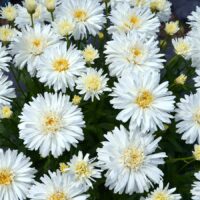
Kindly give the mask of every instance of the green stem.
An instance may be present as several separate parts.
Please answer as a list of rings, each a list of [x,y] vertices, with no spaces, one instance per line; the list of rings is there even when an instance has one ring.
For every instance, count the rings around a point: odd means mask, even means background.
[[[54,21],[54,17],[53,12],[50,12],[52,20],[53,21]]]
[[[184,162],[189,160],[193,160],[195,158],[192,156],[188,157],[178,158],[170,159],[166,162],[173,162],[184,161]]]
[[[31,20],[31,25],[33,29],[34,27],[34,25],[33,14],[30,14]]]

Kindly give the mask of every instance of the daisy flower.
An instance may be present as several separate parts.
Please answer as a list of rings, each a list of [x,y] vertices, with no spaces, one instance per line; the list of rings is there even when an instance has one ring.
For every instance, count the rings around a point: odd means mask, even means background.
[[[11,109],[11,105],[3,105],[1,106],[0,107],[0,118],[3,119],[9,119],[12,115],[13,113]]]
[[[182,139],[186,141],[186,143],[193,144],[197,139],[199,144],[200,142],[200,100],[199,102],[200,96],[200,91],[197,92],[197,93],[189,95],[185,95],[184,98],[181,98],[179,103],[177,103],[177,106],[175,118],[177,122],[178,122],[176,126],[177,128],[177,132],[180,134],[182,134]]]
[[[118,5],[119,4],[125,2],[130,3],[130,0],[111,0],[108,2],[108,6],[111,6],[112,9]]]
[[[13,86],[13,85],[12,81],[8,80],[8,77],[1,72],[0,73],[0,106],[5,105],[9,105],[13,98],[17,97],[16,96],[14,87],[10,87],[12,86]]]
[[[95,181],[96,178],[101,178],[101,170],[96,168],[98,167],[98,163],[93,161],[95,161],[95,158],[89,159],[89,154],[86,154],[85,157],[81,151],[79,151],[77,157],[75,154],[70,161],[70,162],[67,163],[69,168],[68,169],[68,173],[72,175],[73,179],[79,184],[83,184],[81,185],[85,188],[92,187],[92,182]]]
[[[84,194],[85,192],[84,188],[79,185],[75,183],[71,176],[67,174],[62,174],[59,172],[49,172],[49,176],[45,174],[42,178],[41,176],[40,182],[35,182],[35,184],[30,189],[28,197],[32,200],[69,200],[84,200],[88,199],[89,195]]]
[[[17,32],[17,30],[13,28],[8,25],[2,25],[4,26],[0,26],[0,40],[5,44],[6,44],[14,40],[14,39],[17,35],[18,30]]]
[[[103,74],[103,70],[101,69],[97,71],[96,69],[91,68],[87,68],[87,69],[86,73],[84,73],[77,79],[76,84],[77,84],[76,89],[79,90],[79,94],[84,95],[84,100],[86,100],[86,101],[91,98],[92,102],[93,101],[95,97],[99,100],[100,100],[100,97],[99,97],[103,92],[110,91],[110,90],[107,86],[108,77],[107,79],[106,77],[106,73],[104,76]]]
[[[111,14],[109,18],[112,24],[108,30],[110,34],[112,34],[116,32],[119,33],[127,33],[131,31],[139,33],[145,34],[149,37],[155,36],[156,34],[159,30],[160,23],[158,17],[151,13],[150,9],[146,8],[132,7],[129,4],[125,3],[123,4],[118,4],[115,9],[112,9]]]
[[[172,3],[170,1],[166,0],[150,0],[150,7],[151,11],[157,15],[161,22],[167,22],[170,18],[172,14],[171,9]]]
[[[30,187],[34,180],[34,175],[36,171],[35,169],[31,167],[32,163],[30,160],[31,159],[27,157],[22,153],[18,153],[18,151],[9,149],[6,151],[2,151],[4,150],[0,149],[0,199],[3,200],[22,200],[26,199],[27,194]]]
[[[120,128],[116,128],[111,132],[109,132],[105,135],[106,141],[102,142],[103,146],[104,147],[97,149],[98,154],[98,158],[103,170],[107,171],[105,175],[106,179],[106,183],[105,184],[110,190],[114,190],[114,193],[122,194],[124,192],[130,195],[134,193],[142,193],[149,190],[153,183],[159,183],[163,175],[162,171],[157,166],[164,163],[165,153],[154,153],[156,149],[161,138],[154,139],[153,134],[143,134],[138,130],[128,132],[122,125]]]
[[[113,90],[111,103],[115,109],[123,110],[117,115],[117,120],[121,120],[123,122],[127,122],[130,118],[130,129],[140,128],[142,132],[151,131],[155,131],[159,128],[163,130],[165,125],[162,123],[168,124],[172,121],[169,120],[174,117],[169,113],[174,111],[174,96],[172,96],[172,92],[168,91],[168,82],[164,82],[161,84],[159,84],[160,80],[160,74],[155,72],[150,73],[129,73],[127,72],[120,78],[118,83],[115,83]]]
[[[165,31],[168,35],[172,36],[177,33],[180,29],[179,26],[179,22],[177,21],[174,22],[172,21],[165,24]]]
[[[93,64],[94,64],[94,60],[98,58],[99,58],[99,54],[97,49],[96,49],[90,44],[88,45],[87,45],[83,51],[83,55],[86,62],[86,63]]]
[[[3,46],[1,42],[0,43],[0,71],[3,70],[8,72],[9,71],[8,67],[9,65],[10,60],[11,62],[11,57],[9,55],[7,48]],[[2,77],[2,74],[1,75]]]
[[[198,180],[193,182],[195,183],[192,184],[191,195],[192,193],[192,198],[190,199],[195,200],[199,200],[200,198],[200,172],[196,173],[195,174],[195,178]]]
[[[1,7],[0,12],[0,17],[3,19],[5,19],[9,21],[9,22],[13,22],[17,16],[17,12],[16,5],[11,5],[13,4],[9,3],[4,7]]]
[[[75,28],[73,32],[73,35],[76,41],[84,38],[87,38],[87,32],[92,35],[95,36],[101,30],[103,25],[105,22],[105,18],[103,12],[104,8],[103,4],[100,4],[99,0],[69,0],[67,1],[63,1],[63,2],[58,10],[57,15],[63,15],[63,13],[67,13],[67,17],[72,18],[75,22]]]
[[[169,185],[168,183],[166,187],[164,187],[162,180],[159,184],[159,187],[149,194],[147,198],[144,199],[147,200],[178,200],[182,199],[180,194],[174,194],[174,193],[176,190],[176,188],[173,188],[169,189]]]
[[[25,67],[27,64],[27,69],[31,76],[34,76],[36,71],[36,66],[38,66],[41,60],[41,58],[45,50],[49,48],[51,46],[58,42],[59,38],[52,30],[50,25],[45,25],[43,26],[39,24],[36,24],[34,28],[34,29],[30,27],[26,26],[27,27],[23,29],[21,34],[17,37],[15,39],[12,43],[10,47],[11,47],[11,52],[14,56],[14,59],[15,65],[21,69]]]
[[[50,87],[53,86],[53,87],[55,91],[62,90],[62,92],[65,92],[67,87],[72,91],[74,90],[75,83],[75,79],[82,73],[87,70],[86,69],[85,64],[81,51],[77,50],[74,46],[70,46],[68,50],[67,48],[67,44],[64,42],[48,49],[44,54],[41,59],[41,61],[37,68],[38,74],[37,72],[37,76],[41,82]]]
[[[105,47],[106,49],[104,53],[106,54],[106,62],[109,66],[110,75],[120,77],[123,73],[124,72],[128,70],[135,71],[159,71],[162,67],[163,69],[163,62],[165,62],[166,61],[162,58],[163,56],[164,55],[159,53],[160,49],[158,47],[158,41],[156,41],[154,37],[147,39],[144,35],[140,35],[136,33],[131,33],[127,34],[114,34],[112,40],[108,42],[107,43]]]
[[[69,96],[64,95],[60,94],[56,94],[44,93],[44,96],[39,94],[37,97],[32,99],[32,101],[24,105],[21,115],[19,116],[20,120],[19,128],[20,130],[20,138],[24,140],[24,144],[31,150],[39,150],[39,152],[42,157],[47,157],[50,153],[56,158],[62,154],[66,150],[70,151],[70,146],[72,145],[76,147],[77,143],[84,138],[83,133],[82,127],[84,127],[83,115],[80,109],[69,101]]]
[[[188,16],[188,23],[191,27],[193,29],[198,29],[199,28],[200,20],[200,8],[198,5],[196,8],[196,11],[192,11],[191,15]]]

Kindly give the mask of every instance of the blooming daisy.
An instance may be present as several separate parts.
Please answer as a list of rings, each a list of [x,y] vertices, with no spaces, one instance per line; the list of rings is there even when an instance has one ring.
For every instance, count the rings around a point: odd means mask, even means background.
[[[110,90],[107,86],[108,77],[107,79],[106,77],[106,73],[104,76],[103,74],[103,70],[101,69],[97,71],[96,69],[91,68],[87,68],[87,69],[86,73],[84,73],[77,79],[76,84],[77,84],[76,89],[79,90],[79,94],[83,95],[84,93],[84,100],[86,100],[86,101],[91,98],[92,102],[93,101],[95,97],[99,100],[100,100],[100,97],[99,97],[103,92],[110,91]]]
[[[93,64],[94,64],[94,60],[100,57],[99,56],[98,50],[97,50],[90,44],[88,45],[87,45],[83,51],[83,55],[86,62],[86,63]]]
[[[58,42],[59,38],[52,30],[50,25],[45,25],[43,26],[39,24],[36,24],[34,28],[34,29],[30,27],[26,26],[27,27],[23,29],[21,34],[19,34],[19,36],[15,38],[10,47],[11,47],[11,51],[14,56],[14,59],[15,65],[21,69],[25,67],[27,64],[27,69],[29,73],[33,76],[35,75],[36,70],[36,66],[40,63],[42,55],[43,55],[44,51],[57,42]]]
[[[35,182],[35,184],[30,189],[28,197],[32,200],[85,200],[90,196],[85,194],[84,195],[85,191],[84,188],[77,184],[73,181],[72,177],[67,174],[62,174],[59,172],[49,172],[49,175],[45,175],[39,180],[42,182]]]
[[[18,151],[14,150],[13,151],[9,149],[6,151],[2,151],[4,150],[0,149],[0,199],[3,200],[22,200],[26,199],[27,194],[30,187],[34,180],[34,175],[36,171],[35,169],[31,167],[32,163],[30,160],[31,159],[27,157],[22,153],[18,153]]]
[[[164,187],[162,180],[159,184],[159,187],[149,194],[147,198],[144,199],[147,200],[178,200],[182,199],[180,194],[174,194],[174,193],[176,190],[176,188],[173,188],[169,189],[169,185],[168,183],[166,187]]]
[[[2,25],[4,26],[0,26],[0,41],[1,41],[5,44],[6,44],[14,40],[14,39],[17,35],[17,30],[13,28],[8,25]]]
[[[1,42],[0,43],[0,70],[9,71],[8,68],[10,60],[11,62],[11,57],[10,57],[7,49],[5,49],[7,48],[3,46]]]
[[[3,119],[9,119],[12,115],[13,113],[11,109],[11,105],[1,105],[0,108],[0,118]]]
[[[9,21],[10,22],[14,21],[17,16],[17,11],[16,6],[11,4],[12,3],[8,3],[7,6],[3,7],[1,7],[0,13],[0,17],[3,19],[5,19]]]
[[[124,72],[128,70],[135,71],[159,71],[162,67],[163,69],[163,62],[165,62],[166,61],[162,58],[163,56],[164,55],[159,53],[160,49],[158,47],[158,41],[155,41],[155,38],[153,37],[149,39],[146,38],[145,35],[140,35],[136,33],[132,33],[128,34],[115,34],[113,35],[113,39],[106,44],[105,48],[106,48],[105,52],[106,56],[106,64],[109,64],[109,67],[110,75],[120,77],[123,73]]]
[[[198,5],[196,8],[196,11],[192,11],[191,15],[188,16],[188,24],[192,27],[190,28],[197,29],[199,28],[200,20],[200,8]]]
[[[192,200],[199,200],[200,198],[200,172],[196,173],[195,172],[195,177],[197,180],[198,181],[194,181],[194,184],[193,182],[191,191],[192,195]]]
[[[73,32],[73,35],[76,40],[82,39],[87,37],[87,32],[92,35],[95,36],[101,30],[103,25],[105,22],[105,18],[103,12],[104,8],[103,4],[100,4],[99,0],[70,0],[66,1],[63,1],[60,7],[60,9],[58,9],[57,15],[63,15],[63,13],[66,13],[67,17],[72,18],[75,22],[75,28]]]
[[[69,167],[68,169],[68,173],[72,175],[73,179],[78,183],[84,185],[82,186],[86,188],[88,187],[92,187],[92,181],[95,181],[96,178],[101,178],[101,170],[96,167],[98,167],[98,163],[93,161],[95,161],[95,158],[89,159],[89,154],[86,154],[85,157],[81,151],[79,151],[77,157],[75,154],[70,161],[70,162],[67,163]]]
[[[0,73],[0,106],[5,105],[9,105],[9,103],[13,100],[10,100],[16,97],[15,90],[12,86],[13,86],[13,85],[12,81],[8,80],[8,77],[1,72]]]
[[[38,150],[42,157],[46,157],[51,153],[55,157],[59,156],[66,150],[70,150],[70,145],[76,146],[79,141],[84,139],[82,127],[83,127],[85,123],[83,120],[83,115],[80,109],[69,101],[69,96],[64,95],[60,94],[56,94],[44,93],[44,96],[39,94],[37,97],[32,99],[32,101],[27,104],[25,104],[21,114],[19,117],[20,119],[19,130],[20,128],[20,138],[24,140],[24,144],[31,150]]]
[[[74,46],[70,46],[67,50],[67,44],[64,42],[48,49],[44,54],[41,59],[41,61],[37,68],[37,72],[38,70],[37,76],[42,83],[44,83],[50,87],[53,86],[53,87],[55,91],[62,90],[64,93],[68,87],[73,91],[74,89],[75,83],[75,79],[82,73],[87,70],[86,69],[85,64],[81,51],[77,50]]]
[[[118,83],[115,83],[113,90],[111,103],[115,109],[123,110],[117,115],[117,120],[121,120],[123,122],[127,122],[130,118],[130,129],[141,128],[142,132],[151,131],[156,131],[158,127],[163,130],[165,125],[162,123],[169,124],[170,122],[170,118],[174,117],[169,113],[174,111],[174,96],[172,96],[172,92],[168,91],[168,82],[164,82],[161,84],[159,84],[160,80],[160,74],[155,72],[149,73],[135,73],[127,72],[120,78]]]
[[[108,28],[109,33],[116,33],[114,32],[123,33],[127,33],[131,31],[144,34],[147,34],[148,37],[155,36],[156,34],[159,30],[160,23],[158,17],[151,13],[150,9],[146,8],[132,7],[129,4],[126,3],[122,4],[118,4],[115,9],[112,9],[111,14],[109,18],[111,22],[112,25]]]
[[[170,18],[172,13],[171,10],[172,3],[170,1],[166,0],[150,0],[150,7],[151,11],[157,15],[161,22],[167,22]]]
[[[185,95],[184,98],[181,98],[179,103],[177,103],[176,115],[175,118],[177,122],[178,122],[176,126],[177,128],[177,132],[180,134],[182,134],[182,139],[186,141],[186,143],[193,144],[197,139],[200,144],[200,91],[197,92],[197,93],[189,95]]]
[[[172,21],[165,24],[165,31],[168,35],[172,36],[177,33],[180,29],[179,26],[179,22],[177,21],[174,22]]]
[[[114,189],[114,193],[120,193],[120,194],[124,192],[131,195],[135,192],[138,193],[142,193],[149,190],[153,183],[159,183],[163,175],[162,171],[157,166],[164,163],[163,158],[167,157],[165,153],[154,153],[156,149],[161,138],[154,139],[154,136],[151,134],[143,134],[138,130],[131,131],[127,131],[122,125],[120,128],[115,128],[112,132],[108,132],[105,136],[107,140],[102,143],[104,147],[97,149],[98,154],[98,158],[103,170],[107,170],[105,175],[106,179],[105,185],[110,189]]]

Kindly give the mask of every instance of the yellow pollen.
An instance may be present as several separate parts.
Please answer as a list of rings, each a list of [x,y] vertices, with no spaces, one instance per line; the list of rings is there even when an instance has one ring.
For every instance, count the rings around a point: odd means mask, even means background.
[[[153,200],[169,200],[169,196],[163,192],[159,192],[155,194],[153,198]]]
[[[76,95],[75,94],[72,100],[72,103],[75,105],[79,105],[81,101],[82,98],[80,96]]]
[[[43,125],[43,131],[48,134],[49,133],[55,133],[60,130],[61,126],[60,121],[61,121],[59,117],[56,115],[52,113],[49,114],[44,117],[42,125]]]
[[[4,106],[3,108],[2,106],[1,113],[3,118],[8,118],[6,119],[10,118],[13,113],[9,106]]]
[[[101,82],[100,78],[96,75],[89,75],[85,80],[85,86],[87,91],[98,91],[101,87]]]
[[[39,55],[43,53],[44,46],[44,42],[42,37],[40,38],[36,38],[31,41],[31,53],[34,55]]]
[[[144,155],[142,151],[138,149],[134,148],[127,148],[123,153],[122,157],[122,161],[125,167],[128,167],[126,168],[137,170],[142,164],[144,160]]]
[[[140,23],[140,20],[138,16],[132,16],[130,19],[131,24],[135,27],[139,27]]]
[[[64,163],[60,163],[59,166],[60,171],[63,173],[64,173],[68,170],[69,166],[68,165]]]
[[[74,14],[74,18],[78,21],[83,22],[87,20],[87,12],[81,9],[76,9],[78,10],[75,10]]]
[[[3,185],[10,185],[13,181],[13,174],[10,170],[6,169],[2,169],[1,171],[0,169],[0,186]]]
[[[11,28],[7,27],[1,27],[0,30],[0,40],[4,42],[9,42],[12,38],[13,34],[13,30]]]
[[[17,12],[15,7],[10,5],[6,6],[8,7],[2,8],[2,16],[4,16],[8,21],[12,21],[16,18]]]
[[[56,59],[53,63],[53,67],[55,71],[60,72],[67,71],[68,70],[70,65],[68,60],[63,58],[59,58],[61,59]]]
[[[142,51],[138,48],[134,48],[133,47],[132,52],[135,57],[138,57],[142,55]]]
[[[151,92],[150,92],[146,90],[142,91],[141,91],[137,97],[135,101],[136,104],[138,104],[138,106],[144,109],[147,108],[149,108],[153,102],[154,98]]]
[[[67,200],[68,199],[63,192],[58,192],[54,193],[54,194],[50,196],[48,200]]]
[[[90,170],[87,162],[83,161],[80,161],[76,163],[75,168],[75,172],[78,177],[88,177],[90,174]]]
[[[175,80],[175,84],[182,85],[184,85],[187,79],[187,76],[183,74],[179,75]]]

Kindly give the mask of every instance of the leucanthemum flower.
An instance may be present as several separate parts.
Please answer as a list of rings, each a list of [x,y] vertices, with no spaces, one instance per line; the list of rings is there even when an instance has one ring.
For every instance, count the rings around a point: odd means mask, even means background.
[[[172,92],[168,91],[168,82],[164,82],[159,85],[160,79],[160,74],[155,72],[150,73],[136,73],[126,72],[118,81],[118,83],[115,83],[113,90],[111,103],[115,109],[123,110],[117,115],[117,119],[123,122],[127,122],[130,118],[130,129],[134,129],[139,128],[144,132],[149,131],[156,131],[158,127],[164,131],[164,124],[168,124],[172,121],[169,120],[174,117],[169,113],[174,111],[174,96],[172,96]]]
[[[18,67],[21,69],[25,67],[27,64],[27,69],[31,76],[34,76],[36,72],[36,68],[39,64],[41,60],[41,58],[45,50],[49,48],[51,46],[58,42],[59,38],[52,30],[50,25],[44,25],[36,24],[34,28],[33,28],[26,26],[26,28],[22,29],[22,33],[17,37],[14,40],[10,46],[11,48],[11,52],[14,56],[14,60],[16,67]]]
[[[150,193],[147,198],[144,199],[147,200],[178,200],[182,199],[181,195],[179,194],[174,194],[174,193],[176,190],[176,188],[173,188],[169,189],[169,185],[168,183],[166,187],[164,187],[162,180],[159,184],[159,187]]]
[[[16,96],[14,87],[12,87],[13,85],[12,81],[8,80],[8,77],[1,72],[0,73],[0,106],[7,105],[9,105],[13,98],[17,97]]]
[[[69,96],[64,95],[60,94],[62,93],[56,94],[45,93],[44,95],[39,95],[30,102],[24,105],[21,115],[19,116],[20,120],[19,128],[20,132],[20,138],[24,140],[24,144],[31,150],[38,150],[42,157],[45,157],[51,154],[55,157],[59,156],[66,150],[70,150],[71,145],[76,147],[78,142],[84,139],[82,127],[84,127],[83,115],[80,109],[69,101]]]
[[[55,91],[62,90],[62,92],[66,92],[66,88],[70,88],[71,91],[75,90],[74,89],[75,83],[75,79],[82,73],[86,71],[85,63],[82,55],[81,51],[77,50],[74,46],[70,46],[67,50],[67,44],[64,42],[48,49],[41,58],[40,64],[37,67],[37,72],[38,70],[37,76],[39,79],[39,81],[50,87],[53,86],[53,87]]]
[[[57,12],[57,16],[63,15],[63,13],[66,13],[66,16],[73,19],[75,22],[75,28],[73,32],[73,35],[76,41],[77,40],[87,38],[87,32],[93,36],[97,35],[97,33],[101,30],[103,25],[105,22],[105,18],[103,12],[104,8],[103,4],[100,4],[99,0],[69,0],[67,1],[63,1],[60,7]]]
[[[106,78],[106,73],[104,76],[103,74],[103,70],[101,69],[97,71],[96,69],[91,68],[87,68],[87,69],[86,73],[84,73],[77,79],[76,84],[77,84],[76,89],[79,90],[79,94],[82,95],[84,95],[84,100],[88,101],[91,97],[92,102],[96,97],[99,101],[100,99],[100,97],[99,97],[103,92],[110,91],[110,90],[107,85],[108,78]]]
[[[30,189],[28,197],[32,200],[84,200],[88,199],[89,195],[85,194],[84,195],[85,191],[84,188],[74,182],[73,178],[67,174],[62,174],[59,172],[50,172],[49,170],[49,175],[45,174],[42,178],[41,176],[40,182],[35,182],[35,184]]]
[[[5,19],[9,21],[10,22],[14,21],[17,16],[17,11],[16,6],[11,4],[12,3],[8,3],[5,7],[1,7],[0,13],[0,17],[3,19]]]
[[[165,31],[168,35],[172,36],[177,33],[180,29],[179,26],[179,22],[177,21],[174,22],[172,21],[165,24]]]
[[[70,162],[67,163],[69,168],[68,167],[68,172],[73,178],[77,184],[81,184],[84,188],[92,187],[92,182],[94,182],[96,178],[101,178],[101,170],[97,168],[99,163],[95,162],[95,158],[90,159],[89,156],[89,154],[86,154],[85,157],[81,151],[79,151],[77,157],[75,154],[70,161]]]
[[[180,134],[182,134],[182,139],[186,141],[186,143],[193,144],[197,139],[198,143],[200,143],[200,91],[197,92],[197,93],[189,95],[185,95],[184,98],[181,98],[179,103],[177,103],[177,106],[175,118],[177,122],[176,128],[177,126],[177,132]]]
[[[131,195],[135,192],[138,193],[142,193],[149,190],[153,183],[159,183],[163,175],[162,171],[157,166],[164,163],[163,158],[167,157],[165,153],[154,153],[158,146],[158,142],[162,139],[160,138],[154,139],[154,136],[151,134],[143,134],[138,130],[131,131],[127,131],[123,126],[120,126],[120,129],[116,128],[111,132],[109,132],[105,135],[106,141],[102,142],[103,146],[102,148],[97,149],[98,155],[98,159],[102,167],[102,169],[107,171],[105,175],[106,179],[106,183],[105,184],[110,190],[114,190],[114,193],[118,193],[122,194],[124,192]]]
[[[98,58],[99,58],[99,54],[97,49],[96,49],[90,44],[88,45],[87,45],[83,51],[83,55],[86,62],[86,63],[93,64],[94,64],[94,60]]]
[[[198,181],[194,181],[194,183],[192,184],[191,195],[192,193],[192,198],[190,199],[195,200],[199,200],[200,198],[200,172],[196,173],[194,174],[196,175],[194,175],[197,180]]]
[[[118,4],[115,9],[112,9],[110,18],[111,24],[111,25],[108,29],[109,33],[112,34],[116,32],[119,33],[127,33],[131,31],[139,33],[145,34],[149,37],[155,36],[156,34],[159,30],[160,23],[158,17],[151,13],[151,12],[148,8],[144,8],[132,7],[128,4],[124,3],[125,4]]]
[[[13,151],[9,149],[6,151],[2,151],[4,150],[0,149],[0,199],[3,200],[22,200],[26,199],[28,192],[29,189],[34,180],[34,175],[36,171],[35,169],[31,167],[32,163],[30,160],[31,159],[27,157],[22,153],[18,153],[18,151],[14,150]]]
[[[111,6],[112,9],[118,5],[119,4],[125,2],[130,3],[130,0],[111,0],[108,2],[108,6]]]
[[[166,0],[150,0],[150,7],[151,11],[157,15],[161,22],[167,22],[170,18],[172,13],[171,9],[172,3],[170,1]]]
[[[159,71],[162,67],[163,69],[163,62],[165,62],[166,61],[162,58],[163,54],[159,53],[160,50],[158,46],[158,41],[156,41],[154,37],[147,39],[144,35],[140,35],[136,33],[131,33],[126,35],[124,34],[115,34],[113,35],[113,39],[106,44],[105,48],[106,48],[105,52],[106,56],[106,64],[109,64],[109,67],[110,75],[120,77],[124,72],[128,70],[135,71]]]
[[[0,43],[0,72],[1,70],[8,71],[9,71],[8,67],[9,65],[10,60],[11,62],[11,56],[10,58],[9,53],[6,47],[3,46],[1,42]]]
[[[8,119],[12,116],[13,112],[11,109],[11,105],[3,105],[1,106],[0,107],[0,118],[3,119]]]
[[[17,35],[18,30],[17,32],[17,30],[13,28],[8,25],[3,25],[5,26],[0,26],[0,41],[1,41],[6,44],[14,40],[14,39]]]
[[[198,6],[197,6],[195,11],[192,11],[191,15],[188,16],[188,23],[191,27],[193,29],[199,29],[200,17],[200,7]]]

